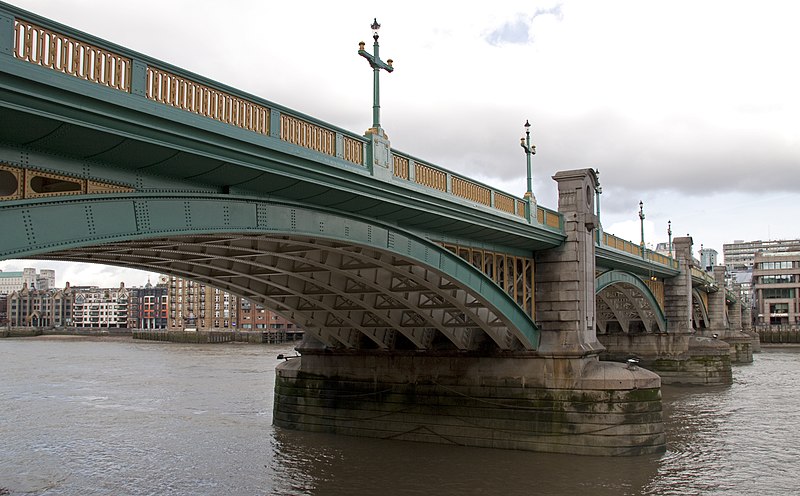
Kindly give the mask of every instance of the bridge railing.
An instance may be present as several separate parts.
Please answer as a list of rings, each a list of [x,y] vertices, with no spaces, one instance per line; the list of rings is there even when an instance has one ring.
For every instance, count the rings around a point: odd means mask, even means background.
[[[601,246],[614,249],[658,264],[676,269],[680,268],[677,260],[651,250],[644,248],[639,244],[623,239],[609,233],[603,232],[599,238]]]
[[[696,267],[691,267],[691,273],[692,279],[697,282],[705,285],[710,288],[717,288],[716,281],[713,276],[709,273]]]
[[[324,155],[341,159],[353,165],[365,167],[365,138],[271,102],[207,79],[200,76],[46,19],[8,6],[0,10],[7,10],[13,18],[13,37],[11,53],[14,58],[58,72],[198,115],[264,136],[269,136]]]
[[[526,201],[474,180],[415,158],[409,155],[393,150],[392,157],[393,176],[447,194],[509,214],[513,215],[521,219],[525,219],[526,215],[525,211]],[[549,229],[561,232],[563,228],[563,216],[557,212],[537,205],[536,221],[541,225]]]
[[[335,159],[333,165],[346,165],[367,169],[367,139],[314,118],[125,48],[17,8],[0,3],[0,17],[13,21],[13,40],[3,40],[4,24],[0,22],[0,49],[10,42],[12,56],[16,59],[142,98],[261,136],[268,137]],[[466,177],[395,151],[392,162],[394,176],[440,192],[446,196],[452,196],[505,213],[526,221],[526,201]],[[563,218],[558,212],[537,206],[531,221],[553,231],[563,232]]]

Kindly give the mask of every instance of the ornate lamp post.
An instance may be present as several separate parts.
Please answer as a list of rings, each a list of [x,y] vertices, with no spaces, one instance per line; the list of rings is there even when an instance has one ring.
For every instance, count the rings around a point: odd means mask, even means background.
[[[639,213],[641,233],[641,242],[642,256],[645,257],[645,248],[644,231],[644,227],[643,223],[645,218],[645,215],[643,211],[643,203],[644,202],[640,201],[639,206]]]
[[[394,70],[392,66],[393,61],[389,58],[385,63],[380,59],[379,54],[378,32],[380,28],[380,25],[374,17],[374,21],[371,26],[374,41],[373,48],[373,54],[370,54],[364,50],[365,44],[362,40],[359,44],[358,54],[365,58],[373,69],[373,119],[372,128],[366,133],[375,133],[380,135],[384,135],[383,131],[380,126],[380,91],[379,78],[380,70],[383,69],[390,73]]]
[[[667,232],[668,236],[668,243],[669,257],[672,258],[672,237],[671,224],[671,220],[668,220],[668,228]]]
[[[526,218],[528,222],[532,222],[536,219],[535,200],[532,190],[531,156],[536,154],[536,146],[530,144],[530,124],[527,119],[525,124],[524,124],[526,136],[520,139],[520,145],[525,151],[527,162],[527,190],[524,196],[526,203]]]

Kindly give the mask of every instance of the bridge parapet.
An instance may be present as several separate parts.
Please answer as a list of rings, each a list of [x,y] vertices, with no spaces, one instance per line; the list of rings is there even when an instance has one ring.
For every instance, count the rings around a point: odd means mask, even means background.
[[[623,239],[609,233],[603,232],[600,238],[600,244],[605,247],[615,249],[627,254],[639,257],[651,262],[675,269],[679,268],[678,260],[645,248],[643,249],[641,245]]]
[[[691,271],[692,282],[694,286],[700,286],[706,293],[710,293],[718,291],[719,287],[713,275],[697,267],[692,266]]]
[[[511,195],[474,180],[421,160],[404,153],[392,150],[392,157],[393,177],[423,186],[442,193],[448,194],[513,215],[521,219],[525,219],[525,200]],[[537,205],[536,218],[528,220],[537,223],[542,227],[557,232],[563,232],[564,222],[561,213]]]
[[[262,135],[271,137],[360,166],[365,166],[365,149],[367,140],[363,137],[317,120],[311,117],[197,75],[22,10],[4,5],[0,7],[0,15],[10,21],[0,25],[0,47],[15,58],[38,66],[182,110]]]
[[[354,166],[383,179],[403,179],[441,193],[446,197],[454,197],[514,216],[518,220],[536,224],[552,232],[563,233],[563,220],[559,212],[539,207],[532,219],[525,219],[525,200],[408,155],[392,151],[389,166],[393,169],[389,177],[381,176],[369,162],[370,139],[217,82],[6,4],[1,4],[0,14],[7,22],[0,24],[0,51],[18,60],[128,94],[266,137],[270,137],[306,150],[304,154],[312,157],[316,154],[341,160],[325,161],[331,166]],[[196,124],[191,118],[183,118],[187,123]]]

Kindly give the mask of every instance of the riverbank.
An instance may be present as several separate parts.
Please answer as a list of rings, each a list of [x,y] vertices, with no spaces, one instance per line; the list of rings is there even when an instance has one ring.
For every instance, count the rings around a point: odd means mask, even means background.
[[[149,330],[127,329],[101,329],[55,328],[46,329],[36,328],[7,328],[0,330],[0,338],[102,339],[113,339],[144,340],[165,342],[207,344],[232,343],[267,344],[275,344],[290,343],[302,340],[302,332],[282,330],[274,331],[244,331],[240,330],[232,331],[210,330]]]

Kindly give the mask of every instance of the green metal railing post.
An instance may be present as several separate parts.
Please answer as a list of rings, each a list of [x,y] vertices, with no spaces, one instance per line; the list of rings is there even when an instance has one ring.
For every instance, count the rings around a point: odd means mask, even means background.
[[[14,17],[5,12],[0,12],[0,54],[10,56],[12,56],[14,47]]]

